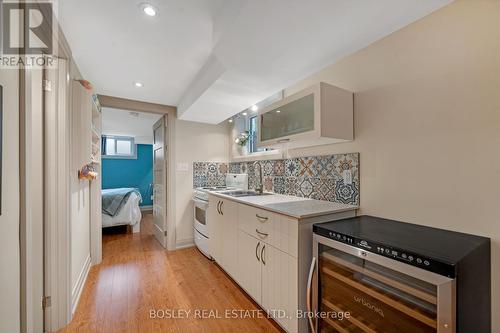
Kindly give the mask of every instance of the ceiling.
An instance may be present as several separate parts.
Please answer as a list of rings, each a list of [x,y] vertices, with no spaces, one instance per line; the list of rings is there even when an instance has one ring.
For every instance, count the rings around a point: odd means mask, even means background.
[[[272,0],[154,0],[148,1],[160,10],[156,17],[148,17],[139,10],[140,1],[106,0],[65,0],[60,2],[59,8],[61,25],[71,46],[76,61],[85,78],[92,81],[100,94],[178,106],[178,115],[180,119],[214,123],[218,123],[317,71],[430,13],[453,0]],[[133,81],[141,81],[145,87],[134,88]]]
[[[161,115],[150,113],[146,113],[110,108],[102,107],[102,134],[108,135],[131,136],[135,138],[135,143],[140,144],[153,144],[153,126],[161,117]]]
[[[59,20],[63,31],[69,43],[75,60],[84,78],[91,81],[99,94],[170,105],[176,105],[180,97],[210,55],[212,47],[212,15],[223,0],[63,0],[58,2]],[[139,7],[142,2],[152,3],[158,10],[158,15],[154,17],[145,16]],[[144,87],[139,89],[134,86],[135,81],[143,82]]]

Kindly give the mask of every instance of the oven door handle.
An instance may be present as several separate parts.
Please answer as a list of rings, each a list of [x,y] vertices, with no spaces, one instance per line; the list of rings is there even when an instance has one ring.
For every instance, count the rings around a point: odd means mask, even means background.
[[[308,277],[306,296],[306,301],[307,311],[309,312],[308,319],[310,327],[312,333],[316,333],[315,323],[313,321],[312,310],[313,312],[312,305],[312,299],[311,301],[312,295],[312,288],[313,276],[316,269],[316,259],[314,256],[312,259]]]

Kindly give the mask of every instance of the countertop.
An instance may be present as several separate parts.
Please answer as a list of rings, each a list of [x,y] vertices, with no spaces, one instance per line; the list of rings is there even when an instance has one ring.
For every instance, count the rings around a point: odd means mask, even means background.
[[[300,219],[308,218],[326,215],[348,211],[355,210],[359,208],[358,206],[351,205],[332,202],[292,196],[277,194],[272,194],[257,196],[235,197],[218,192],[208,192],[212,195],[239,203],[245,204],[266,210]]]

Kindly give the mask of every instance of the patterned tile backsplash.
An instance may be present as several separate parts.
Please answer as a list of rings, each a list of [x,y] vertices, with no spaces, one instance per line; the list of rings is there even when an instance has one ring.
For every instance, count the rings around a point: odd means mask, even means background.
[[[226,178],[226,174],[228,171],[229,166],[228,163],[210,162],[193,162],[193,184],[194,188],[200,187],[215,186],[225,186]]]
[[[359,167],[359,153],[350,153],[321,156],[305,157],[277,160],[264,160],[260,161],[263,171],[264,190],[282,194],[350,204],[359,205],[359,186],[360,182]],[[255,162],[228,163],[217,163],[194,162],[194,187],[209,186],[223,186],[225,182],[225,176],[226,172],[235,173],[247,173],[249,177],[249,188],[253,189],[258,182],[258,174],[255,170]],[[352,182],[344,182],[344,173],[349,169],[351,173]]]

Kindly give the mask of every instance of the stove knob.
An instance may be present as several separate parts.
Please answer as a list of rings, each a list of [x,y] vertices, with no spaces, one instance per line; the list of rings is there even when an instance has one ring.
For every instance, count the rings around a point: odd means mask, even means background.
[[[402,258],[406,259],[407,257],[408,256],[404,253],[400,256],[402,256]]]
[[[411,261],[413,261],[414,257],[413,259],[413,256],[409,255],[411,256],[408,256],[408,260]]]
[[[422,259],[418,258],[416,259],[417,263],[421,264],[422,263]]]
[[[430,262],[426,260],[425,259],[424,264],[427,266],[431,265],[430,264]]]

